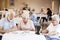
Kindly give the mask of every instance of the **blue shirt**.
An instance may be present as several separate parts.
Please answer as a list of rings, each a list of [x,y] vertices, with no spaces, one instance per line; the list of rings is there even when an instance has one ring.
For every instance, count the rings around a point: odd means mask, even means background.
[[[6,30],[11,28],[15,26],[15,24],[14,20],[12,20],[9,22],[6,18],[2,18],[0,21],[0,26],[4,29],[2,30]]]
[[[40,24],[38,20],[37,19],[37,15],[36,14],[32,14],[31,18],[32,22],[33,20],[34,26],[40,26]]]
[[[36,14],[32,14],[31,19],[34,23],[35,22],[37,21],[37,15]]]

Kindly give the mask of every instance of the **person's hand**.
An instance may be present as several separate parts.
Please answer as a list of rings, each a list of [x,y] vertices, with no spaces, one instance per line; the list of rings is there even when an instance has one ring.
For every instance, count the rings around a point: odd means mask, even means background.
[[[53,36],[59,33],[55,31],[50,32],[48,35]]]
[[[47,34],[48,32],[48,30],[43,30],[42,32],[43,34]]]
[[[25,30],[33,30],[30,28],[25,28]]]
[[[22,27],[21,30],[28,30],[28,28],[26,28]]]

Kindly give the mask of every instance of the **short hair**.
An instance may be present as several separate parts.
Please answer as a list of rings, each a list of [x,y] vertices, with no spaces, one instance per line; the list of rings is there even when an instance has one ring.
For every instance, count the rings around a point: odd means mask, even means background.
[[[13,14],[13,16],[15,16],[15,12],[11,11],[8,11],[5,16],[7,19],[8,15]]]
[[[52,16],[52,20],[54,17],[59,24],[59,16],[55,14],[55,15]]]
[[[29,18],[29,16],[28,18],[26,14],[22,14],[22,18],[30,19]]]
[[[47,8],[47,10],[50,10],[50,8]]]

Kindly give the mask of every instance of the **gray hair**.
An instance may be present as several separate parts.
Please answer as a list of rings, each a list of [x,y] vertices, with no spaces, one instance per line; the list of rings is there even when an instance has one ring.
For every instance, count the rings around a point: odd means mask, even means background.
[[[52,20],[54,17],[59,24],[59,15],[56,15],[56,14],[52,16]]]
[[[9,11],[5,14],[5,18],[7,18],[9,14],[10,15],[12,12],[13,16],[15,16],[15,12],[11,11]]]

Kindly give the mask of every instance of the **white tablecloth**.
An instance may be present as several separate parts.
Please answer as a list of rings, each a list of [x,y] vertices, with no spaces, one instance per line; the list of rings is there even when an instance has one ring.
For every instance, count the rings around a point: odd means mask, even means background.
[[[36,15],[41,18],[42,17],[46,17],[47,19],[47,15],[42,14],[38,14],[40,15]]]
[[[16,32],[12,32],[4,34],[2,40],[46,40],[44,36],[42,34],[38,35],[36,34],[32,31],[14,31]]]

